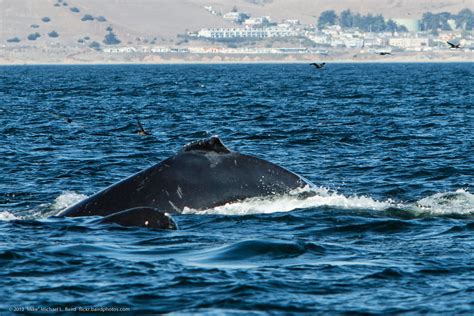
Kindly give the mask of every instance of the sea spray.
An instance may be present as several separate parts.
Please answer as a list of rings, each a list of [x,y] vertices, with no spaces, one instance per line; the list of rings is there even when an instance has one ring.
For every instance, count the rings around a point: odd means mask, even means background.
[[[69,191],[65,191],[55,199],[51,207],[52,210],[56,212],[61,211],[66,208],[75,204],[87,198],[87,196],[85,195],[74,192]]]
[[[323,207],[328,207],[347,210],[357,210],[384,211],[396,209],[417,216],[462,215],[467,215],[474,214],[474,195],[462,189],[452,192],[438,193],[421,199],[413,203],[405,202],[396,202],[392,199],[388,199],[384,201],[379,201],[367,196],[347,196],[331,190],[327,188],[314,188],[307,187],[295,190],[286,195],[252,198],[230,203],[205,210],[196,210],[188,208],[184,209],[183,214],[209,214],[232,215],[267,214],[278,212],[288,212],[297,209],[303,209]]]

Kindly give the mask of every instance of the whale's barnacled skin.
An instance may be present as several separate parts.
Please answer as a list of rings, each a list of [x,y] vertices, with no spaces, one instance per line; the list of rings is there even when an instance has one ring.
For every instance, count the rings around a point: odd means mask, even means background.
[[[104,216],[137,207],[151,207],[163,212],[174,213],[181,213],[185,207],[198,210],[203,210],[247,198],[287,193],[291,190],[305,186],[306,182],[302,178],[279,166],[261,159],[231,151],[225,147],[217,136],[204,140],[198,141],[187,145],[175,155],[126,179],[121,181],[70,207],[61,213],[62,216],[91,216],[95,215]]]

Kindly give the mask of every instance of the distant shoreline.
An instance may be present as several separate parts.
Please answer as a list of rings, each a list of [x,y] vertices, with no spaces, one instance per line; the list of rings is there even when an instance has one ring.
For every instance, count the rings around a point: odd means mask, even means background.
[[[154,53],[132,52],[110,53],[98,52],[90,49],[80,50],[73,50],[38,48],[34,49],[12,50],[0,49],[0,65],[22,65],[26,64],[43,65],[50,65],[54,64],[63,65],[128,64],[208,64],[261,64],[270,63],[274,64],[297,63],[325,62],[330,63],[439,63],[460,62],[467,63],[474,62],[474,49],[456,50],[392,52],[388,55],[381,55],[375,51],[362,51],[358,50],[344,51],[337,51],[326,53],[300,53],[270,54],[244,53],[240,54],[226,53]]]
[[[28,62],[18,61],[8,62],[0,61],[0,66],[45,66],[49,65],[53,66],[70,65],[79,65],[77,66],[86,65],[187,65],[226,64],[306,64],[312,61],[312,59],[298,60],[276,60],[271,59],[251,60],[222,60],[218,61],[208,60],[198,60],[175,59],[173,60],[147,61],[107,61],[101,60],[82,62],[84,61],[64,62],[47,62],[36,62],[38,61]],[[427,63],[474,63],[474,59],[459,58],[447,59],[435,59],[395,58],[382,60],[378,59],[366,59],[362,60],[350,59],[332,59],[315,58],[314,60],[324,61],[331,64],[385,64],[389,63],[400,64]]]

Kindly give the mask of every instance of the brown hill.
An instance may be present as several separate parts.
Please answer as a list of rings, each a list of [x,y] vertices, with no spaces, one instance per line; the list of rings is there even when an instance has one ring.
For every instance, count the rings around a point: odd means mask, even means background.
[[[424,12],[430,11],[436,13],[446,11],[452,13],[456,13],[465,8],[474,9],[474,1],[470,0],[356,0],[266,0],[242,0],[238,1],[222,0],[209,2],[197,0],[193,2],[205,3],[220,8],[224,11],[228,11],[235,5],[240,10],[249,12],[258,15],[270,15],[273,19],[277,21],[290,18],[298,19],[306,23],[313,23],[315,18],[319,17],[320,13],[325,10],[334,10],[339,13],[348,8],[354,12],[364,13],[381,14],[388,18],[420,18]]]
[[[428,0],[361,0],[357,1],[341,0],[228,0],[0,0],[0,44],[5,45],[7,39],[17,37],[22,41],[18,44],[34,44],[40,46],[62,45],[71,46],[84,46],[93,41],[102,42],[107,33],[106,28],[110,25],[123,43],[134,44],[145,41],[154,41],[157,45],[166,43],[168,45],[180,41],[176,36],[190,30],[198,30],[204,27],[223,27],[233,25],[220,17],[207,11],[203,6],[211,6],[219,13],[226,13],[235,6],[241,11],[247,12],[254,16],[269,15],[274,22],[289,18],[298,19],[307,24],[315,23],[317,18],[322,11],[332,9],[338,12],[348,8],[355,12],[381,14],[390,18],[418,18],[425,11],[439,12],[444,11],[455,13],[466,7],[474,10],[474,0],[444,0],[440,1]],[[34,41],[28,40],[28,35],[37,33],[41,36]],[[59,37],[49,37],[48,32],[56,31]],[[83,21],[85,15],[91,15],[95,20],[87,19]],[[49,22],[42,21],[44,17],[49,17]],[[101,21],[96,18],[103,17],[107,20]],[[38,25],[37,29],[31,26]],[[77,42],[82,40],[86,43]]]

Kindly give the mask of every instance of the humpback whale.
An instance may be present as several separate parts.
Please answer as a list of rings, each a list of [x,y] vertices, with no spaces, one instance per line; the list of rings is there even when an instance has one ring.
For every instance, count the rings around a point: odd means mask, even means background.
[[[82,216],[104,216],[104,222],[114,222],[125,226],[129,225],[149,227],[144,222],[154,223],[154,228],[159,228],[161,223],[163,228],[172,228],[177,226],[167,222],[172,220],[167,214],[168,221],[155,213],[179,214],[186,208],[197,210],[203,210],[249,198],[284,194],[307,185],[307,181],[301,177],[277,165],[259,158],[229,150],[216,135],[208,139],[201,140],[187,144],[176,154],[109,187],[74,205],[61,212],[59,216],[77,217]],[[147,221],[149,216],[154,217]]]
[[[151,228],[160,229],[177,229],[177,225],[169,215],[169,214],[161,212],[156,209],[148,207],[139,207],[123,211],[109,215],[97,221],[98,223],[103,224],[108,224],[112,223],[121,225],[122,226],[134,226]]]

